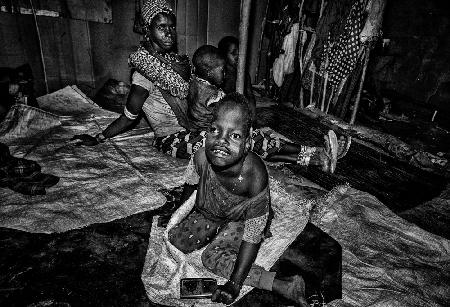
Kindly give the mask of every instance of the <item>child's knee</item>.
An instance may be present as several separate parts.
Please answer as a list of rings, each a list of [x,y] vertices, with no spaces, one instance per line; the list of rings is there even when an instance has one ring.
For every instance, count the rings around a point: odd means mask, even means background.
[[[237,255],[234,251],[222,247],[218,245],[210,244],[204,251],[201,256],[202,263],[206,269],[215,274],[223,277],[228,278],[231,274],[233,270]]]
[[[168,241],[175,247],[179,250],[183,252],[184,253],[188,253],[192,251],[186,246],[185,241],[179,228],[177,227],[169,230],[168,237]]]
[[[214,252],[212,244],[211,244],[202,252],[201,259],[202,263],[206,269],[207,268],[210,271],[214,273],[215,273],[215,267]]]

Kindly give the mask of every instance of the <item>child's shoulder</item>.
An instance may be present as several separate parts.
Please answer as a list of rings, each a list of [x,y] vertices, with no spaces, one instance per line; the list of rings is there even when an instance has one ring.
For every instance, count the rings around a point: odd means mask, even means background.
[[[253,152],[249,152],[245,161],[247,171],[247,178],[251,184],[250,185],[250,191],[251,196],[257,195],[267,187],[269,182],[269,177],[267,169],[265,164],[261,158]]]

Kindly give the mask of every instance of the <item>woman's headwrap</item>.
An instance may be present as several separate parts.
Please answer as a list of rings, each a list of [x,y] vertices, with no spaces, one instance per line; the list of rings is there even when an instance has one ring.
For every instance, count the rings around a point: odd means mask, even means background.
[[[142,14],[143,22],[144,20],[145,24],[150,25],[152,20],[157,14],[162,13],[173,14],[172,10],[165,0],[147,0],[143,5],[141,10]]]

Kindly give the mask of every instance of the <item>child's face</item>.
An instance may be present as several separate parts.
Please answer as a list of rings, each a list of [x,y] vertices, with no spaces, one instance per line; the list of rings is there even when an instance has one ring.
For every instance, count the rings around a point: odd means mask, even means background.
[[[205,146],[206,154],[210,163],[216,166],[223,167],[234,166],[243,159],[248,148],[250,139],[246,129],[245,118],[242,107],[225,105],[224,107],[219,107],[216,120],[211,125],[211,127],[206,137]]]
[[[230,44],[226,54],[226,59],[227,63],[234,67],[236,67],[238,62],[239,54],[239,49],[238,45],[234,44]]]
[[[222,59],[220,59],[215,62],[215,64],[214,68],[209,71],[207,76],[207,80],[212,84],[219,87],[223,83],[224,77],[224,71],[225,61]]]

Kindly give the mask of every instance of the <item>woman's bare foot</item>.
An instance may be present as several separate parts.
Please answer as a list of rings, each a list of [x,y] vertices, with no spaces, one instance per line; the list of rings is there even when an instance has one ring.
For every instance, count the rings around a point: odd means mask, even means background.
[[[294,302],[299,306],[304,307],[310,307],[306,300],[304,296],[305,296],[305,283],[302,277],[298,275],[296,275],[282,280],[280,279],[276,279],[274,280],[272,288],[274,292],[279,294],[284,297]]]

